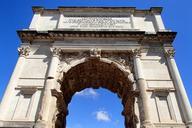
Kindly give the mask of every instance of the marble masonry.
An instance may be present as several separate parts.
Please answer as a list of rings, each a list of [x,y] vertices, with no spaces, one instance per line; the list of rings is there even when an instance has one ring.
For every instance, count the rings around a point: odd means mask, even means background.
[[[42,7],[33,7],[34,15],[30,24],[29,28],[17,31],[22,43],[18,49],[19,56],[18,60],[3,97],[0,108],[0,127],[5,128],[66,128],[66,120],[68,113],[68,105],[71,101],[75,93],[90,87],[96,89],[101,87],[109,90],[118,95],[123,106],[122,115],[124,119],[125,128],[192,128],[192,110],[174,58],[175,51],[172,45],[177,32],[166,29],[161,16],[162,8],[158,7],[151,7],[150,9],[142,10],[131,7],[59,7],[56,9],[46,9]]]

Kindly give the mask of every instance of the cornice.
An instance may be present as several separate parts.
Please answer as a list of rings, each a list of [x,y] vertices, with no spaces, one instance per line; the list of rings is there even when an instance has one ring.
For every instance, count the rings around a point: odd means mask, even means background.
[[[137,13],[141,14],[139,13],[146,14],[161,14],[163,9],[162,7],[152,7],[149,9],[138,9],[135,7],[85,7],[87,6],[79,7],[75,7],[77,6],[73,7],[73,6],[69,7],[65,6],[61,6],[57,8],[53,9],[49,9],[39,6],[33,6],[32,9],[34,13],[45,12],[43,11],[54,12],[74,12],[72,13],[79,12],[115,12],[120,13],[125,12],[129,12],[137,14]]]
[[[155,34],[148,34],[143,31],[74,31],[56,30],[47,31],[43,32],[34,30],[18,30],[17,32],[20,38],[23,42],[26,41],[33,41],[37,40],[54,41],[59,41],[72,38],[73,39],[80,39],[85,38],[90,39],[88,38],[94,39],[92,38],[104,39],[108,38],[109,39],[119,39],[123,38],[130,41],[136,41],[142,43],[146,43],[144,42],[151,43],[149,42],[156,43],[154,42],[163,43],[171,43],[173,42],[175,38],[177,33],[175,32],[158,32]]]

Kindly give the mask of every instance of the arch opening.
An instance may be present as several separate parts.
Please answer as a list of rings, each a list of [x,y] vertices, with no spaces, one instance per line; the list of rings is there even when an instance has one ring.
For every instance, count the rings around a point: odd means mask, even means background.
[[[125,120],[124,121],[125,128],[136,128],[136,125],[138,121],[136,114],[135,116],[134,107],[135,97],[136,95],[133,86],[133,81],[129,78],[127,73],[123,72],[115,63],[107,63],[103,62],[98,59],[89,59],[89,60],[79,64],[73,67],[65,73],[64,74],[64,75],[60,90],[61,90],[61,92],[58,96],[58,92],[55,91],[57,90],[52,90],[52,95],[56,97],[57,97],[57,104],[58,114],[56,115],[55,128],[65,128],[66,126],[66,117],[68,114],[68,105],[71,101],[72,98],[76,92],[79,92],[87,88],[92,88],[97,89],[101,87],[106,89],[118,95],[118,96],[121,100],[123,107],[122,115],[123,115]]]
[[[123,128],[124,124],[124,119],[122,115],[119,113],[121,113],[123,109],[123,105],[119,103],[121,102],[117,95],[104,88],[94,89],[90,88],[86,88],[80,92],[77,92],[73,97],[71,101],[68,106],[69,114],[67,117],[66,126],[70,128],[75,128],[79,127],[86,128],[92,128],[96,127],[101,128],[114,128],[116,127]]]

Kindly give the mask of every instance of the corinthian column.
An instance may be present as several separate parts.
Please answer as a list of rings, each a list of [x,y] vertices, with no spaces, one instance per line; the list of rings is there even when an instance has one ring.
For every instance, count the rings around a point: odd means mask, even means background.
[[[28,56],[30,51],[30,47],[26,46],[28,47],[22,47],[18,48],[19,56],[17,63],[11,77],[6,89],[6,90],[2,99],[0,107],[0,120],[4,120],[7,116],[8,113],[7,113],[9,109],[9,107],[11,104],[11,98],[14,93],[15,89],[15,87],[16,87],[19,80],[19,78],[23,69],[25,63],[25,59],[27,55]]]
[[[142,127],[147,128],[151,128],[152,126],[150,119],[149,112],[149,105],[148,98],[146,90],[147,86],[146,81],[144,78],[143,71],[142,73],[142,68],[141,59],[140,61],[141,54],[140,50],[136,49],[132,51],[133,55],[134,69],[136,80],[136,82],[138,86],[140,92],[140,96],[142,104],[143,110],[143,121],[141,125]]]
[[[178,97],[179,103],[181,105],[181,109],[183,113],[184,118],[186,123],[189,128],[192,128],[192,111],[191,106],[186,93],[183,83],[178,70],[176,63],[174,59],[174,55],[175,53],[174,49],[165,49],[165,53],[168,65],[168,67],[174,83]]]
[[[60,62],[59,57],[60,57],[61,49],[59,48],[53,48],[51,49],[52,53],[52,58],[49,66],[47,79],[46,82],[44,89],[43,98],[42,97],[42,102],[40,110],[38,122],[36,126],[34,127],[41,128],[48,128],[49,122],[49,117],[50,113],[52,110],[51,111],[52,102],[53,98],[51,94],[51,89],[54,89],[54,86],[56,82],[56,79],[55,78],[59,62]]]

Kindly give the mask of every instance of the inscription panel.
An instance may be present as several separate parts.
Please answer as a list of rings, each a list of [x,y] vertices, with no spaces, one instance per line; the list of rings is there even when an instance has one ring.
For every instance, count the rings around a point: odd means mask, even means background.
[[[97,30],[105,30],[109,29],[116,30],[121,29],[119,30],[126,29],[131,29],[130,20],[130,18],[128,17],[63,17],[60,22],[59,28],[64,29],[83,29],[92,30],[90,29]]]

